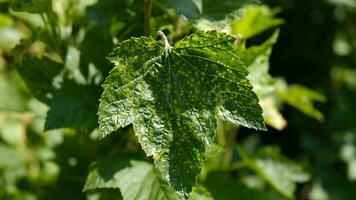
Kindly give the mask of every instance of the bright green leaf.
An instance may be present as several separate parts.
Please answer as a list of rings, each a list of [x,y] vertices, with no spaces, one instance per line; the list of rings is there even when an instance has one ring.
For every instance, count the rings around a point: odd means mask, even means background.
[[[24,155],[19,152],[16,148],[13,148],[0,144],[0,170],[7,168],[12,169],[10,168],[16,167],[20,165],[22,165],[25,160],[25,159]]]
[[[231,33],[235,35],[240,34],[238,35],[242,35],[244,39],[250,38],[268,29],[279,25],[283,23],[283,19],[275,18],[275,15],[279,13],[281,9],[270,9],[266,6],[260,5],[249,5],[251,6],[246,6],[243,11],[245,16],[241,19],[236,20],[235,22],[231,24]]]
[[[26,109],[26,101],[28,97],[28,93],[24,90],[23,83],[17,73],[13,73],[16,71],[11,71],[13,72],[4,73],[0,72],[0,90],[1,92],[0,97],[1,95],[0,102],[0,111],[25,111]]]
[[[211,194],[205,187],[201,186],[195,186],[197,187],[193,187],[193,189],[190,195],[190,200],[214,200],[214,199]]]
[[[269,73],[269,68],[270,66],[269,61],[272,50],[273,45],[275,44],[277,40],[279,35],[278,29],[273,35],[262,44],[258,46],[253,46],[249,48],[242,52],[243,57],[249,73],[247,77],[253,86],[255,91],[260,98],[262,98],[274,91],[274,80]]]
[[[275,97],[276,86],[279,82],[269,74],[269,61],[273,46],[276,42],[279,34],[279,30],[277,30],[270,38],[260,45],[256,46],[252,46],[242,52],[247,68],[249,72],[248,78],[253,86],[256,93],[261,100],[260,104],[263,109],[263,116],[267,124],[277,129],[277,130],[281,130],[287,125],[287,121],[283,118],[282,114],[278,110],[278,106],[277,101]]]
[[[136,134],[144,150],[148,156],[153,156],[156,165],[172,186],[183,196],[187,196],[196,182],[197,177],[205,160],[205,145],[212,143],[216,129],[216,117],[248,127],[265,130],[265,126],[261,115],[262,111],[258,103],[258,99],[246,77],[247,71],[240,59],[232,51],[235,38],[215,31],[203,32],[199,31],[179,41],[173,48],[153,39],[144,37],[131,39],[121,43],[108,58],[117,65],[106,79],[99,109],[99,129],[103,137],[120,128],[132,123]]]
[[[143,161],[130,160],[122,159],[108,159],[97,163],[93,166],[91,168],[84,187],[84,191],[99,189],[111,189],[115,188],[120,189],[122,195],[125,200],[152,199],[159,200],[177,200],[178,197],[173,189],[164,181],[162,179],[159,173],[154,169],[153,165]]]

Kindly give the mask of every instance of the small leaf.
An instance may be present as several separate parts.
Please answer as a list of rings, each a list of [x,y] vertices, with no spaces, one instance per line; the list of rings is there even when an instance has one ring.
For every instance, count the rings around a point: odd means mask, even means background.
[[[149,199],[162,200],[178,200],[178,197],[175,192],[167,183],[163,181],[158,172],[154,169],[153,165],[143,161],[120,159],[108,159],[99,162],[94,165],[91,168],[84,187],[84,191],[99,189],[110,189],[115,188],[120,189],[122,195],[125,200]]]
[[[322,113],[314,107],[314,102],[325,102],[325,96],[315,91],[300,85],[292,85],[287,88],[278,90],[277,93],[278,97],[280,97],[283,101],[292,106],[296,108],[305,114],[318,120],[319,121],[323,121],[324,117]]]
[[[173,47],[146,37],[136,38],[123,42],[111,53],[109,58],[116,66],[107,78],[104,84],[104,90],[99,107],[99,130],[103,137],[118,129],[132,123],[136,134],[143,149],[148,156],[153,156],[155,164],[169,182],[182,196],[187,197],[196,181],[205,160],[205,146],[212,143],[216,129],[216,117],[248,127],[265,130],[265,126],[261,115],[262,111],[258,103],[258,99],[246,77],[247,71],[240,59],[232,51],[235,38],[215,31],[203,32],[199,31],[180,41]]]
[[[241,53],[245,60],[249,74],[247,77],[250,81],[253,86],[256,93],[261,100],[260,104],[263,109],[263,116],[267,124],[277,129],[277,130],[281,130],[287,126],[287,122],[282,115],[278,110],[277,98],[275,96],[277,86],[280,82],[280,80],[272,77],[269,73],[269,69],[270,65],[269,61],[273,46],[277,41],[279,33],[279,30],[276,30],[272,36],[260,45],[256,46],[252,46],[245,50]]]
[[[250,38],[268,29],[279,25],[285,22],[281,19],[273,17],[281,11],[281,10],[277,8],[275,9],[270,9],[266,6],[260,5],[251,5],[243,8],[244,13],[244,17],[241,19],[236,20],[235,22],[230,25],[231,31],[231,33],[235,35],[239,34],[243,36],[244,39]]]
[[[251,158],[244,149],[239,146],[237,148],[239,154],[250,168],[254,171],[269,184],[280,193],[285,196],[289,198],[293,198],[296,187],[296,183],[305,182],[309,180],[309,174],[305,172],[301,166],[297,163],[281,155],[279,149],[270,147],[266,147],[258,152]]]

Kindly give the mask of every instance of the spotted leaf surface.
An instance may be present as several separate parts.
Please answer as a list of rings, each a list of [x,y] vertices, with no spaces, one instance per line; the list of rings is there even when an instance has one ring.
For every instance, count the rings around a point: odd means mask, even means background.
[[[205,160],[205,146],[212,143],[216,129],[217,117],[247,127],[264,130],[265,126],[261,115],[262,111],[258,103],[258,99],[246,77],[248,73],[239,57],[232,53],[235,38],[226,34],[214,31],[204,32],[199,31],[179,41],[173,48],[164,43],[147,37],[135,38],[123,42],[109,55],[109,60],[115,63],[115,67],[107,78],[103,86],[104,90],[99,108],[99,131],[103,137],[118,129],[132,123],[136,134],[143,149],[148,156],[153,156],[156,166],[174,189],[178,191],[181,197],[187,198],[197,180],[198,175]]]

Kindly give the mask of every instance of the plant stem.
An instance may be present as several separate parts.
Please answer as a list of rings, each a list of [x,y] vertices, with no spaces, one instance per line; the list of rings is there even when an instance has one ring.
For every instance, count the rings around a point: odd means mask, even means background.
[[[235,147],[236,143],[235,141],[237,137],[238,130],[238,126],[234,125],[235,124],[230,124],[231,127],[230,128],[226,136],[225,143],[225,147],[226,151],[223,158],[223,168],[228,169],[230,168],[231,161],[232,157]]]
[[[149,36],[151,34],[150,27],[150,21],[152,10],[152,1],[154,0],[144,0],[145,2],[145,11],[144,28],[144,32],[145,36]]]
[[[166,57],[167,57],[172,47],[170,45],[167,38],[163,32],[162,31],[158,31],[157,33],[161,38],[165,45],[165,51]]]

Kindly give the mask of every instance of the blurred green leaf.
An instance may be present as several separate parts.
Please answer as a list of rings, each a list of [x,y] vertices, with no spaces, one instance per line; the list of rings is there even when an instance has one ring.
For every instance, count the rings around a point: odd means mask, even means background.
[[[241,52],[248,70],[249,74],[247,77],[251,82],[254,88],[254,90],[261,99],[275,90],[274,86],[275,81],[269,73],[269,65],[270,67],[269,61],[273,46],[276,42],[278,38],[279,34],[279,30],[276,30],[273,35],[260,45],[256,46],[252,46],[245,50]]]
[[[325,102],[326,100],[325,96],[313,90],[312,90],[300,85],[292,85],[285,89],[281,89],[277,91],[277,95],[285,102],[290,105],[296,108],[305,114],[318,120],[319,121],[323,121],[324,117],[322,113],[314,107],[314,102]]]
[[[294,198],[294,194],[296,187],[296,183],[301,183],[305,182],[309,180],[309,174],[305,172],[301,166],[297,163],[288,159],[280,154],[280,150],[278,148],[270,147],[266,147],[257,152],[256,154],[250,157],[244,149],[240,145],[237,148],[239,154],[247,165],[276,190],[286,197],[290,198]]]
[[[14,21],[9,15],[0,13],[0,29],[1,27],[5,27],[12,26],[14,22]]]
[[[15,68],[19,73],[30,91],[36,98],[43,102],[48,104],[50,99],[52,98],[56,88],[54,84],[54,80],[56,76],[58,76],[61,70],[61,65],[50,60],[46,58],[39,59],[37,58],[31,58],[20,61],[22,62],[16,64]]]
[[[180,1],[170,0],[169,5],[174,8],[180,13],[186,17],[191,20],[195,20],[203,18],[213,21],[223,20],[227,16],[233,12],[243,7],[247,3],[252,1],[250,0],[241,0],[237,1],[231,0],[186,0]]]
[[[209,174],[205,183],[204,184],[206,188],[210,191],[212,195],[215,200],[238,199],[245,200],[249,199],[258,200],[275,200],[282,199],[275,195],[271,192],[250,188],[240,182],[233,179],[228,173],[216,171]]]
[[[195,186],[197,187],[193,187],[193,189],[190,195],[190,200],[214,200],[214,199],[211,194],[205,187],[201,186]]]
[[[342,161],[343,160],[347,165],[347,175],[349,180],[351,181],[355,181],[356,179],[356,131],[352,130],[341,133],[338,133],[339,138],[340,146],[339,154]]]
[[[1,93],[0,104],[0,111],[15,111],[19,112],[26,110],[26,102],[27,98],[29,98],[27,93],[24,87],[20,77],[13,71],[5,73],[0,72],[0,89]]]
[[[276,89],[280,83],[280,80],[272,77],[269,73],[269,61],[273,46],[277,41],[279,34],[279,30],[276,30],[265,42],[260,45],[255,45],[250,47],[244,50],[241,46],[237,51],[241,51],[243,57],[246,65],[249,72],[248,78],[253,86],[254,90],[260,99],[261,99],[260,104],[263,110],[263,116],[267,124],[277,129],[277,130],[281,130],[287,126],[287,122],[282,115],[278,110],[279,105],[275,96]]]
[[[32,13],[43,13],[48,12],[52,10],[52,0],[17,0],[11,2],[11,9],[15,11],[24,11]]]
[[[114,158],[100,161],[92,166],[84,187],[84,191],[96,189],[105,189],[116,188],[120,189],[122,195],[125,200],[147,199],[168,200],[178,200],[178,197],[174,190],[162,179],[159,173],[154,169],[153,165],[143,161],[131,160],[127,160],[123,158]]]
[[[24,155],[15,148],[13,148],[0,144],[0,170],[6,168],[10,169],[21,165],[25,162],[25,158]]]
[[[48,104],[49,108],[46,119],[45,126],[45,130],[49,130],[61,128],[74,128],[81,131],[90,131],[97,126],[97,114],[98,101],[100,94],[100,87],[96,85],[80,85],[73,81],[65,79],[60,89],[56,91],[53,95],[53,97]]]
[[[268,29],[279,25],[285,22],[279,18],[274,17],[282,10],[278,8],[272,9],[268,7],[263,5],[248,5],[250,6],[245,6],[243,10],[244,14],[243,18],[237,20],[230,25],[231,33],[235,35],[241,35],[244,39],[248,39]]]

